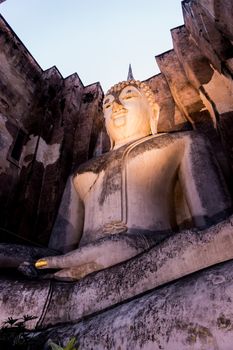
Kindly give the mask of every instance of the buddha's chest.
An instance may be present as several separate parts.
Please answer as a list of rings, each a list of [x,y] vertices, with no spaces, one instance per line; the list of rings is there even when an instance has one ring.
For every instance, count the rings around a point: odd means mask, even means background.
[[[121,232],[125,230],[131,231],[135,229],[158,230],[167,229],[169,218],[167,203],[172,182],[176,175],[181,155],[179,149],[172,143],[165,144],[164,147],[157,147],[151,142],[136,147],[132,146],[115,153],[111,153],[108,158],[102,159],[97,161],[104,162],[98,166],[93,163],[82,169],[82,173],[78,174],[75,179],[76,188],[84,203],[85,210],[84,229],[84,234],[82,240],[83,245],[99,237],[100,238],[110,233]]]
[[[122,207],[124,201],[134,202],[133,198],[141,198],[164,191],[164,187],[170,183],[175,175],[180,161],[181,155],[177,142],[166,143],[159,147],[149,140],[138,145],[132,145],[108,154],[104,155],[102,159],[98,159],[94,160],[85,167],[82,168],[82,172],[77,174],[75,181],[77,189],[85,205],[93,205],[100,209],[106,206],[111,207],[114,205],[116,211],[116,205]]]

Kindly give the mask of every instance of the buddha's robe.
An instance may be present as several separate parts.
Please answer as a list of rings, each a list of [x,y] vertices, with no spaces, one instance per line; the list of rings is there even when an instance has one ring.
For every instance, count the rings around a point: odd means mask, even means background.
[[[88,162],[79,167],[74,176],[74,184],[85,209],[83,233],[80,243],[81,246],[112,234],[123,232],[131,234],[141,234],[149,240],[158,238],[169,233],[185,228],[194,226],[200,229],[207,227],[225,217],[231,206],[231,201],[223,178],[220,170],[205,139],[194,131],[150,136],[139,140],[107,153]]]

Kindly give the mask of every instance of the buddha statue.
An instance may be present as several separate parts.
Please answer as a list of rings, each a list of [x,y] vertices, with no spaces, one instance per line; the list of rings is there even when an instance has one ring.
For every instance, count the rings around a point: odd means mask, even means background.
[[[39,259],[35,265],[37,269],[56,269],[60,270],[47,276],[60,280],[70,281],[79,279],[95,271],[102,270],[130,259],[158,244],[163,240],[181,230],[193,227],[202,230],[224,219],[228,214],[231,207],[231,200],[223,176],[206,140],[195,131],[188,131],[169,133],[157,133],[157,127],[159,116],[159,107],[149,86],[142,82],[131,80],[116,84],[107,92],[103,102],[103,108],[106,127],[111,143],[111,148],[109,152],[95,158],[78,167],[73,176],[73,184],[77,193],[76,206],[77,226],[75,239],[77,248],[61,256],[50,256]]]
[[[92,348],[106,339],[112,339],[112,334],[117,334],[117,342],[122,349],[141,348],[142,337],[134,330],[138,321],[143,334],[151,334],[152,343],[151,348],[156,348],[156,337],[172,313],[169,325],[191,325],[193,321],[200,322],[196,306],[202,300],[206,307],[204,316],[210,324],[218,324],[222,310],[229,308],[228,290],[231,296],[233,280],[231,274],[233,254],[233,218],[231,214],[231,199],[221,171],[206,139],[195,130],[166,133],[158,133],[159,108],[149,87],[145,84],[131,79],[113,86],[104,97],[103,106],[106,128],[111,141],[111,150],[83,164],[76,169],[72,177],[73,186],[70,192],[72,196],[72,235],[66,230],[61,241],[71,249],[65,255],[53,256],[56,252],[43,248],[17,245],[0,246],[0,266],[5,267],[15,267],[28,276],[7,276],[5,271],[0,278],[0,324],[10,317],[18,319],[25,315],[37,316],[28,326],[38,334],[38,329],[42,330],[43,336],[62,341],[75,336],[82,341],[89,336],[89,344],[82,348]],[[91,327],[82,320],[87,316],[95,323]],[[226,329],[222,328],[218,334],[224,339]],[[163,340],[168,337],[164,332],[161,336]],[[129,345],[124,345],[125,338],[129,340]],[[65,323],[65,329],[58,326]],[[213,265],[225,262],[218,267]],[[220,311],[214,315],[216,308]],[[88,333],[92,329],[95,334]]]

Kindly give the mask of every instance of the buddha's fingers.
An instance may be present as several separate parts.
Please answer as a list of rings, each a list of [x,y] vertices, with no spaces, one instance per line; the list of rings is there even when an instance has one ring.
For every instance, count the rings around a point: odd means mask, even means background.
[[[73,281],[78,280],[93,272],[101,270],[104,267],[95,263],[87,263],[89,264],[85,264],[78,267],[63,269],[53,274],[53,278],[63,281]]]
[[[91,254],[90,253],[91,247],[82,247],[63,255],[52,257],[45,257],[38,260],[37,260],[35,264],[36,268],[40,269],[53,268],[69,268],[78,266],[88,262],[88,258]]]
[[[65,265],[64,256],[59,256],[57,257],[48,257],[42,258],[36,261],[35,266],[38,269],[57,268],[59,268],[68,267],[63,265]]]

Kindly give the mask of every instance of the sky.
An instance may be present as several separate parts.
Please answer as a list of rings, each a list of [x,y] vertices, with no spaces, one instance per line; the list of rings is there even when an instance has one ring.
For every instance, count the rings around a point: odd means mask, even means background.
[[[65,78],[76,71],[85,86],[99,81],[104,91],[119,81],[126,80],[130,62],[132,66],[133,74],[135,79],[144,80],[158,73],[159,71],[155,61],[155,56],[172,48],[170,29],[183,24],[181,5],[181,0],[7,0],[0,5],[0,12],[42,68],[45,70],[55,65]]]

